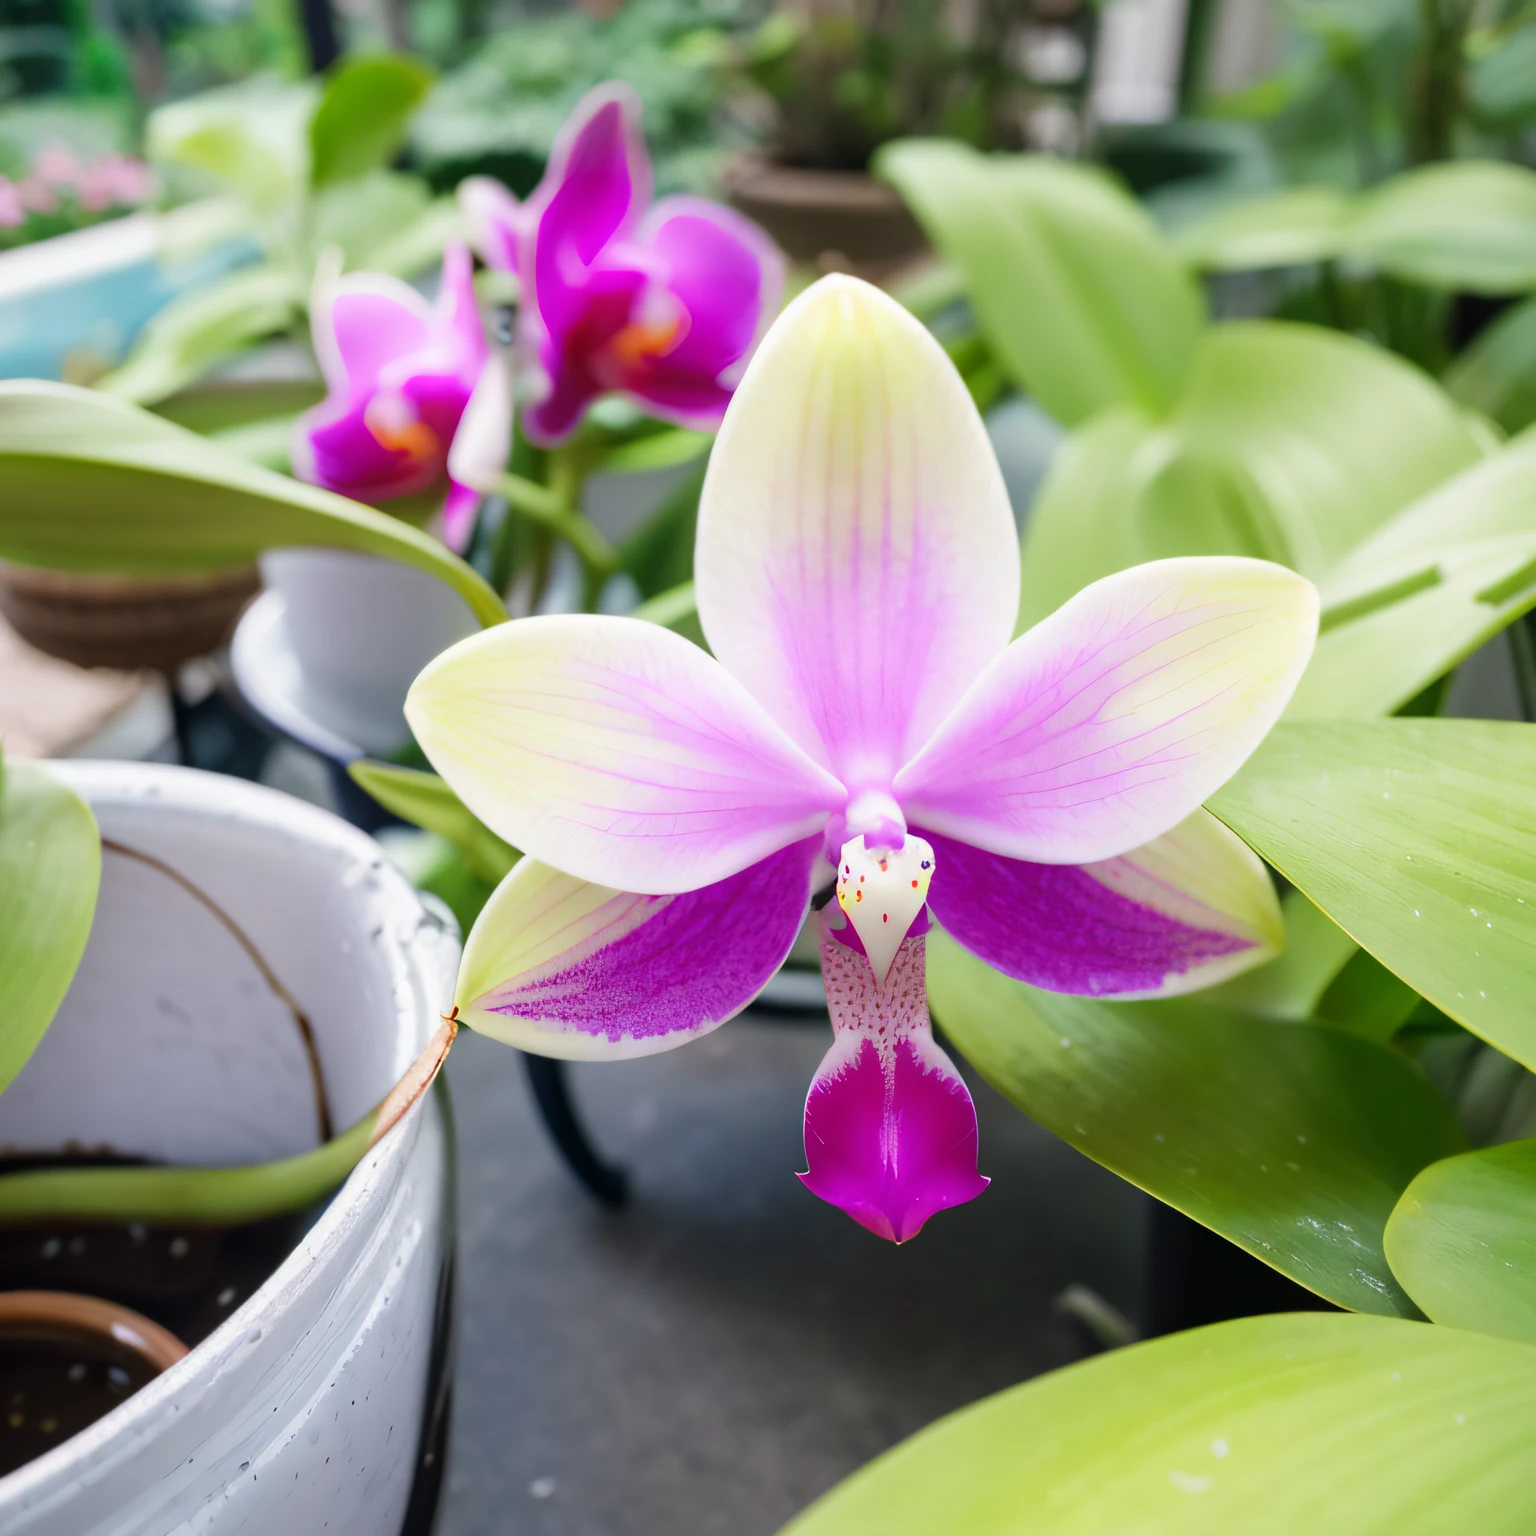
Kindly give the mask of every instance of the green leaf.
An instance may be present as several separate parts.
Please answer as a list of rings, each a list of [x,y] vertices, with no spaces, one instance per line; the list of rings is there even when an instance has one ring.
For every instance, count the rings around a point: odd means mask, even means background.
[[[1503,44],[1476,61],[1471,71],[1470,94],[1474,115],[1486,122],[1494,123],[1507,129],[1527,126],[1536,120],[1536,23],[1536,18],[1528,14],[1525,23],[1512,32]]]
[[[462,851],[473,874],[494,885],[507,874],[521,854],[484,825],[437,774],[369,760],[357,760],[348,765],[349,776],[387,810],[418,827],[437,833]]]
[[[1201,270],[1246,270],[1311,263],[1331,258],[1338,250],[1348,206],[1346,195],[1334,189],[1297,187],[1230,204],[1180,231],[1174,238],[1175,249],[1183,259]]]
[[[1361,952],[1352,939],[1299,891],[1291,889],[1280,899],[1285,929],[1285,946],[1275,959],[1200,993],[1202,1001],[1236,1008],[1267,1018],[1297,1022],[1314,1018],[1320,1003],[1353,956]]]
[[[156,404],[188,386],[218,362],[290,327],[303,310],[305,295],[292,273],[282,266],[264,265],[235,272],[211,287],[194,289],[174,299],[152,319],[140,334],[124,363],[99,381],[98,388],[121,399],[140,404]]]
[[[1536,1343],[1536,1142],[1527,1139],[1439,1161],[1419,1174],[1406,1190],[1388,1224],[1385,1246],[1395,1274],[1427,1315],[1436,1322]]]
[[[982,156],[954,141],[911,139],[887,145],[874,157],[874,172],[897,187],[940,252],[964,270],[974,311],[999,364],[1058,421],[1073,427],[1106,408],[1130,404],[1155,414],[1171,406],[1186,378],[1204,319],[1201,294],[1138,203],[1101,173],[1041,156]]]
[[[1176,245],[1180,254],[1198,268],[1234,270],[1348,259],[1393,278],[1426,286],[1495,295],[1525,293],[1536,287],[1536,171],[1506,162],[1469,160],[1414,168],[1352,198],[1325,188],[1295,188],[1225,208],[1181,232]]]
[[[426,184],[416,177],[387,170],[375,170],[321,189],[313,197],[310,249],[312,265],[327,246],[334,245],[341,249],[344,269],[382,270],[375,258],[380,250],[397,262],[408,257],[414,261],[423,253],[419,227],[424,225],[433,236],[445,231]],[[441,246],[426,256],[425,267],[441,256]]]
[[[331,73],[309,128],[312,185],[322,187],[357,176],[386,164],[404,144],[410,117],[424,99],[435,76],[427,66],[403,55],[381,54],[344,62]]]
[[[633,612],[633,617],[673,630],[705,650],[709,649],[698,614],[694,582],[690,579],[660,593],[641,604]]]
[[[483,579],[432,537],[395,518],[331,493],[260,468],[165,420],[96,392],[40,381],[0,381],[0,556],[22,563],[68,569],[137,573],[213,569],[249,560],[266,548],[291,545],[325,545],[362,550],[403,561],[440,578],[456,589],[484,625],[504,620],[505,607]]]
[[[1414,168],[1359,196],[1349,222],[1346,252],[1393,277],[1425,285],[1495,295],[1525,293],[1536,288],[1536,170],[1498,161],[1460,161]]]
[[[312,84],[287,84],[259,77],[236,86],[221,87],[161,108],[151,114],[146,125],[146,153],[152,161],[189,165],[217,179],[259,210],[270,211],[300,199],[309,177],[308,127],[316,99]]]
[[[439,264],[448,241],[467,238],[456,197],[444,196],[431,201],[401,227],[373,245],[367,256],[367,267],[371,270],[410,279]]]
[[[998,1394],[939,1421],[853,1475],[786,1528],[784,1536],[1240,1536],[1410,1532],[1417,1536],[1522,1536],[1536,1525],[1536,1350],[1463,1331],[1391,1319],[1329,1315],[1270,1315],[1220,1324],[1111,1352]]]
[[[1159,425],[1125,412],[1104,415],[1064,445],[1032,509],[1023,544],[1021,623],[1036,622],[1092,579],[1149,559],[1188,554],[1237,553],[1275,559],[1318,579],[1392,514],[1482,456],[1482,444],[1462,412],[1437,386],[1412,366],[1358,340],[1319,328],[1266,321],[1213,326],[1201,342],[1188,388],[1171,416]]]
[[[68,990],[92,927],[100,870],[99,838],[94,817],[83,799],[35,764],[0,764],[0,1092],[15,1078],[41,1039]]]
[[[1381,1233],[1401,1191],[1424,1165],[1462,1146],[1448,1108],[1411,1064],[1379,1046],[1323,1026],[1270,1022],[1188,998],[1117,1004],[1044,992],[1003,977],[941,935],[930,943],[928,985],[935,1018],[968,1060],[1011,1101],[1078,1149],[1331,1301],[1357,1310],[1415,1315],[1381,1253]]]
[[[1464,405],[1496,421],[1505,431],[1515,434],[1536,422],[1536,297],[1509,309],[1475,338],[1446,371],[1443,382],[1451,395]]]
[[[1208,807],[1383,964],[1446,1014],[1529,1067],[1536,1063],[1536,1017],[1529,1003],[1536,966],[1536,725],[1466,720],[1393,719],[1278,726],[1241,772],[1210,800]]]

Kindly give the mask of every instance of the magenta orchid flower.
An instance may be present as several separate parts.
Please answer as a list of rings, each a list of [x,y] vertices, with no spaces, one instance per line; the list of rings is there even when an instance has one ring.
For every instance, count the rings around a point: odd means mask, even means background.
[[[1279,906],[1260,860],[1200,806],[1253,751],[1282,710],[1311,655],[1319,604],[1311,583],[1274,563],[1230,557],[1161,560],[1100,580],[1011,644],[1019,590],[1016,531],[998,466],[976,408],[938,343],[893,300],[848,277],[818,282],[783,313],[737,391],[713,451],[700,509],[696,555],[697,607],[713,656],[672,632],[631,619],[587,615],[529,618],[485,631],[436,658],[413,685],[406,712],[424,750],[471,810],[527,854],[494,894],[468,939],[455,1000],[466,1023],[529,1051],[572,1058],[630,1057],[671,1048],[718,1026],[757,995],[795,942],[814,892],[830,895],[817,920],[834,1039],[805,1105],[806,1187],[896,1242],[913,1237],[932,1213],[980,1194],[975,1111],[965,1085],[932,1036],[924,985],[928,921],[1000,971],[1045,988],[1098,996],[1145,997],[1203,987],[1274,955],[1280,942]]]
[[[378,503],[427,491],[448,477],[443,536],[453,550],[464,549],[481,493],[493,488],[511,450],[510,389],[503,360],[488,344],[473,288],[471,258],[465,246],[452,243],[445,252],[441,287],[435,307],[400,279],[367,272],[350,273],[321,284],[310,307],[313,343],[328,390],[327,398],[297,421],[292,438],[291,455],[295,476],[365,502]]]
[[[718,426],[757,340],[778,309],[783,287],[783,261],[762,230],[728,208],[696,197],[667,197],[648,207],[653,176],[641,131],[639,99],[627,87],[613,83],[590,92],[564,124],[539,187],[524,205],[497,181],[474,177],[461,187],[461,200],[486,263],[517,275],[521,289],[519,331],[522,348],[541,376],[541,392],[522,417],[530,441],[552,447],[574,431],[587,407],[603,393],[622,393],[651,415],[703,430]]]

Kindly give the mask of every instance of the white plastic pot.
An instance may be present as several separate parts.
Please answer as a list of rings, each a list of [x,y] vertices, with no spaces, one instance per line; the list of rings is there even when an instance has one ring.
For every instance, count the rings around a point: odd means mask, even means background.
[[[351,551],[297,548],[270,551],[259,561],[268,593],[257,602],[270,606],[268,623],[280,632],[281,647],[292,657],[305,711],[338,738],[370,752],[392,752],[408,739],[402,704],[417,673],[438,653],[481,627],[461,596],[438,578],[399,562]]]
[[[235,923],[309,1020],[335,1127],[351,1125],[378,1103],[426,1045],[450,996],[458,942],[365,836],[324,811],[241,781],[156,764],[53,764],[92,805],[104,836],[101,896],[84,961],[60,1012],[29,1064],[0,1099],[0,1146],[12,1153],[83,1147],[201,1166],[276,1160],[317,1144],[316,1080],[293,1013],[226,925],[166,870],[189,880]],[[425,1095],[365,1157],[292,1253],[258,1291],[186,1357],[92,1426],[0,1481],[0,1533],[29,1536],[316,1536],[323,1531],[378,1536],[425,1529],[442,1459],[453,1252],[452,1150],[441,1096]]]

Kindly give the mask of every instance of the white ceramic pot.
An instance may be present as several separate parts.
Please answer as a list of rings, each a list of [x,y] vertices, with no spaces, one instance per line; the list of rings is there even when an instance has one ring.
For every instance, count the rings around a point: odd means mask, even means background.
[[[390,752],[408,740],[402,705],[410,685],[424,665],[454,642],[476,632],[480,626],[461,596],[438,578],[399,562],[358,552],[317,548],[270,550],[260,561],[264,581],[282,607],[276,617],[285,646],[295,662],[307,712],[338,737],[372,753]]]
[[[118,850],[137,850],[193,883],[236,924],[309,1019],[331,1114],[342,1129],[378,1103],[426,1045],[450,996],[458,946],[449,921],[428,910],[370,839],[324,811],[241,781],[159,765],[75,763],[52,766],[92,804],[105,840],[100,901],[84,961],[58,1016],[28,1065],[0,1099],[0,1147],[46,1154],[72,1145],[200,1165],[276,1160],[317,1144],[317,1084],[294,1015],[226,926],[164,870]],[[29,1536],[316,1536],[323,1531],[379,1536],[424,1529],[441,1464],[453,1255],[452,1152],[442,1097],[425,1095],[366,1156],[291,1254],[250,1299],[176,1365],[92,1426],[0,1481],[0,1534]]]

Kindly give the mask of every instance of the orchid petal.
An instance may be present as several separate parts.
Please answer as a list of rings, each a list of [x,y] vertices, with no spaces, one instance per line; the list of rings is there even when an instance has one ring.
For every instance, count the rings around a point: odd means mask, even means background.
[[[507,841],[568,874],[622,891],[673,894],[716,882],[821,829],[844,796],[843,788],[790,742],[737,682],[703,651],[676,633],[638,620],[592,615],[529,618],[487,629],[440,654],[418,677],[407,698],[406,715],[427,757],[474,813]]]
[[[509,189],[496,179],[485,176],[468,177],[458,185],[457,200],[473,247],[487,266],[499,271],[517,273],[518,251],[527,218],[526,211]]]
[[[648,213],[639,230],[638,242],[655,253],[665,265],[667,288],[686,311],[687,327],[676,345],[664,355],[666,370],[715,382],[727,368],[734,368],[738,379],[759,339],[780,309],[784,280],[784,261],[776,246],[758,226],[730,208],[696,197],[676,196],[660,200]]]
[[[1273,885],[1258,856],[1202,809],[1163,837],[1118,858],[1082,866],[1033,863],[1005,858],[954,840],[933,836],[938,872],[928,896],[934,917],[959,944],[1003,974],[1047,990],[1093,996],[1132,998],[1172,995],[1210,986],[1275,957],[1284,943],[1283,923]]]
[[[819,838],[796,842],[722,881],[692,892],[667,896],[635,895],[587,883],[526,857],[506,877],[483,910],[467,941],[456,996],[462,1022],[522,1050],[571,1059],[621,1059],[669,1050],[712,1029],[748,1006],[775,972],[795,942],[806,912]]]
[[[876,984],[865,957],[828,938],[822,945],[824,979],[837,1038],[821,1064],[806,1099],[804,1133],[808,1171],[798,1176],[808,1189],[878,1235],[899,1243],[914,1237],[937,1211],[967,1202],[982,1193],[990,1180],[977,1174],[978,1134],[974,1103],[950,1059],[933,1040],[927,1011],[924,977],[925,938],[916,935],[906,940],[885,983]]]
[[[383,274],[352,272],[327,285],[311,310],[311,332],[317,360],[329,388],[359,395],[370,391],[387,365],[431,345],[437,318],[431,305],[410,284]]]
[[[798,744],[853,789],[888,788],[892,775],[940,723],[1012,632],[1018,593],[1017,536],[997,460],[971,397],[941,347],[918,321],[880,291],[850,277],[828,277],[794,300],[768,332],[736,392],[712,454],[700,507],[695,568],[700,617],[712,650]]]
[[[1232,557],[1195,557],[1154,562],[1117,573],[1089,586],[1015,642],[989,666],[933,737],[895,779],[895,791],[909,821],[1006,857],[1048,863],[1086,863],[1121,855],[1175,828],[1240,767],[1278,718],[1306,667],[1317,631],[1318,597],[1310,581],[1275,564]]]
[[[527,232],[518,265],[519,274],[531,278],[534,302],[543,325],[553,334],[560,333],[575,315],[582,279],[607,245],[630,229],[651,198],[651,168],[640,126],[641,108],[638,96],[627,86],[612,81],[587,93],[559,134],[544,177],[529,203]]]
[[[494,349],[487,357],[461,417],[447,457],[447,471],[454,480],[482,494],[494,492],[510,458],[513,417],[512,386],[505,358]]]
[[[467,246],[453,240],[445,247],[441,282],[434,312],[436,339],[444,351],[443,361],[460,373],[472,384],[482,370],[488,350],[484,327],[473,284],[473,265]]]
[[[450,484],[443,508],[443,543],[456,554],[462,554],[469,543],[474,530],[475,518],[481,499],[481,492],[454,478]]]

